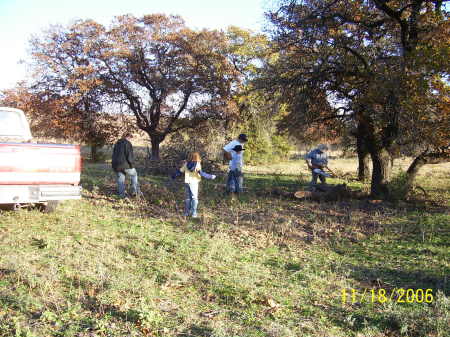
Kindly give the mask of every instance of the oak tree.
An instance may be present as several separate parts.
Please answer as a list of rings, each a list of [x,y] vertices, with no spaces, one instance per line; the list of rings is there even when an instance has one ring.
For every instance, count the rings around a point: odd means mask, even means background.
[[[272,35],[276,52],[280,55],[278,61],[268,67],[265,82],[281,91],[285,100],[291,107],[291,118],[301,126],[334,119],[356,130],[355,135],[364,142],[364,147],[370,154],[373,163],[371,191],[373,195],[384,196],[389,195],[388,186],[390,178],[392,158],[396,149],[414,141],[416,148],[428,146],[426,154],[432,148],[448,159],[449,132],[443,132],[438,143],[429,138],[414,140],[415,129],[427,129],[425,120],[439,124],[439,118],[431,117],[435,115],[443,117],[442,110],[433,83],[445,84],[444,78],[448,75],[448,35],[444,35],[448,28],[447,14],[443,8],[444,1],[411,0],[407,1],[317,0],[300,1],[284,1],[278,10],[268,14],[273,26]],[[432,57],[423,61],[424,53]],[[424,106],[414,104],[418,99]]]
[[[67,28],[59,27],[31,41],[32,53],[35,62],[36,82],[45,84],[45,89],[57,97],[62,96],[77,107],[76,112],[114,110],[120,113],[131,114],[135,117],[136,125],[148,134],[151,141],[153,159],[159,159],[159,146],[168,134],[187,128],[195,128],[201,123],[211,118],[225,118],[228,112],[228,100],[238,79],[236,70],[226,57],[225,52],[227,41],[224,34],[218,31],[210,30],[195,31],[187,28],[180,17],[155,14],[137,18],[130,15],[117,17],[108,28],[91,20],[79,20]]]

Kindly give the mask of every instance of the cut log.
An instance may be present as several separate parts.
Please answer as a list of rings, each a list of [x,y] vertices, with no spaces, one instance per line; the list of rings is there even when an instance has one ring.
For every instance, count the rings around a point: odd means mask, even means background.
[[[298,199],[310,199],[312,194],[312,192],[310,191],[299,191],[295,192],[294,196]]]

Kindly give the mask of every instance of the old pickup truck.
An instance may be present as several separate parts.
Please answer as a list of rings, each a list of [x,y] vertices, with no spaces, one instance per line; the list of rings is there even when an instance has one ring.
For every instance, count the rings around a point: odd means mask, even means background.
[[[80,147],[76,145],[46,144],[31,143],[32,137],[28,123],[23,112],[19,109],[0,107],[0,204],[2,208],[19,209],[23,207],[37,206],[46,212],[54,211],[59,201],[67,199],[81,199],[81,194],[80,180],[81,164]]]

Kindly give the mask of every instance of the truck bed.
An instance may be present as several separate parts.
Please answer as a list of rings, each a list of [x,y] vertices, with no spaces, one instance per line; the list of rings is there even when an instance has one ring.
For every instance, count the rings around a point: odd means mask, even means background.
[[[81,164],[80,147],[76,145],[44,144],[24,143],[0,143],[0,185],[78,185],[80,181]]]

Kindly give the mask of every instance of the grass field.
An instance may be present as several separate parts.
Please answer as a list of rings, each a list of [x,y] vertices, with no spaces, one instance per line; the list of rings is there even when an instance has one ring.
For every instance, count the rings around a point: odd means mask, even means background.
[[[140,174],[145,200],[118,200],[113,197],[116,185],[108,164],[86,164],[82,174],[83,200],[63,202],[54,214],[43,214],[34,209],[0,213],[0,336],[278,336],[450,336],[450,249],[450,168],[445,165],[424,169],[418,181],[425,192],[418,191],[415,200],[371,204],[364,200],[344,200],[332,203],[293,200],[271,193],[276,189],[293,192],[304,186],[309,177],[299,160],[266,168],[249,168],[246,177],[247,192],[238,200],[230,200],[223,195],[224,174],[215,181],[202,181],[198,220],[187,220],[181,216],[183,194],[181,182],[169,186],[165,177]],[[335,160],[335,166],[343,172],[354,169],[354,160]],[[351,180],[350,187],[367,190],[367,186]],[[332,184],[344,182],[331,179]]]

